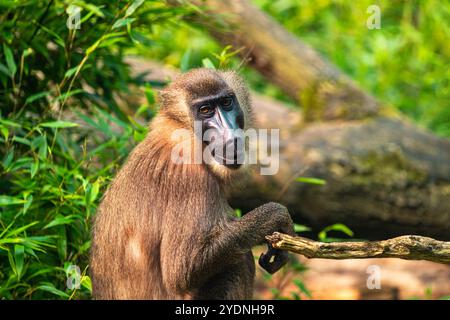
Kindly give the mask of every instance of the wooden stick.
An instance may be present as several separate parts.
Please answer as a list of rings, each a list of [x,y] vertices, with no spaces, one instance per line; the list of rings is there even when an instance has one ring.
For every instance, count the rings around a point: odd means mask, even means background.
[[[446,264],[450,264],[450,242],[440,241],[431,238],[414,235],[407,235],[381,241],[353,242],[336,242],[328,243],[315,241],[301,237],[294,237],[276,232],[271,235],[265,237],[276,249],[286,250],[312,258],[335,259],[354,259],[377,258],[397,258],[409,260],[426,260]]]

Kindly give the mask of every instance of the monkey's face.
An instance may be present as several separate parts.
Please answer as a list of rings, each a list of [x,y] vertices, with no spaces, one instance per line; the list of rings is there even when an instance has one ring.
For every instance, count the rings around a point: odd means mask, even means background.
[[[238,169],[244,162],[244,147],[242,130],[244,129],[244,116],[238,100],[234,92],[225,85],[217,90],[212,91],[203,96],[197,97],[191,101],[191,111],[196,122],[198,126],[194,126],[197,135],[201,135],[204,146],[204,150],[203,155],[209,162],[213,161],[217,164],[230,169]]]
[[[244,128],[244,118],[242,110],[234,93],[229,87],[225,86],[216,91],[211,92],[204,96],[193,99],[191,103],[191,108],[194,120],[201,124],[201,131],[202,139],[206,147],[204,153],[205,157],[209,151],[214,161],[221,165],[231,169],[237,169],[244,163],[244,145],[242,135],[242,131]]]
[[[234,72],[220,72],[209,69],[196,69],[182,75],[163,91],[163,108],[166,115],[182,124],[192,128],[195,136],[202,142],[203,150],[202,158],[204,163],[210,167],[212,171],[222,177],[227,177],[233,172],[242,167],[245,160],[245,147],[244,130],[247,125],[246,121],[249,117],[249,108],[248,93],[245,85]]]
[[[244,161],[244,146],[243,142],[244,114],[235,92],[221,75],[221,73],[210,69],[196,69],[184,75],[184,88],[187,98],[187,104],[195,135],[203,142],[204,149],[203,158],[206,163],[215,166],[219,165],[231,170],[240,168]]]

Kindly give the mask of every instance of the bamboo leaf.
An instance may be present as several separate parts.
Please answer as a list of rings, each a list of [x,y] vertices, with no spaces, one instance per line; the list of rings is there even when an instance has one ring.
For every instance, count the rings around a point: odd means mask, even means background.
[[[52,122],[45,122],[40,124],[39,126],[43,127],[54,128],[66,128],[77,127],[78,125],[77,123],[66,121],[54,121]]]
[[[14,76],[17,70],[17,67],[15,63],[13,54],[10,48],[5,44],[3,44],[3,49],[5,56],[7,66],[10,73],[11,77],[15,77]]]
[[[310,184],[321,185],[325,185],[326,183],[326,181],[322,179],[307,177],[300,177],[296,179],[297,182],[301,182]]]
[[[137,19],[133,18],[122,18],[120,19],[119,19],[113,24],[112,29],[116,29],[124,26],[131,23]]]
[[[144,0],[135,0],[128,8],[126,11],[125,17],[127,17],[133,14],[137,8],[143,4],[144,2]]]
[[[24,246],[22,245],[15,245],[14,248],[14,259],[15,261],[16,273],[19,281],[21,279],[24,263]]]

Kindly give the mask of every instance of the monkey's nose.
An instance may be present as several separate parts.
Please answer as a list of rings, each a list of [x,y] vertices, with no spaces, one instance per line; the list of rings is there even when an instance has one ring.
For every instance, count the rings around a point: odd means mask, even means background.
[[[239,137],[235,137],[231,139],[230,139],[225,143],[224,147],[224,151],[227,159],[233,159],[233,162],[237,164],[243,164],[244,147],[243,140],[243,139]]]
[[[226,142],[225,147],[230,150],[236,151],[238,147],[239,142],[239,138],[235,137],[235,138],[230,139]]]

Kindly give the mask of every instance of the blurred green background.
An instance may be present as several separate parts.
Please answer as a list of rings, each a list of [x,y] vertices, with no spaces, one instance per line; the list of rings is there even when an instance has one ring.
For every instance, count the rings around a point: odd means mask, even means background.
[[[202,65],[235,68],[241,65],[241,61],[230,53],[240,48],[225,49],[213,40],[205,29],[193,23],[188,17],[202,9],[188,4],[175,8],[169,6],[163,1],[71,1],[1,0],[0,6],[0,297],[9,299],[70,298],[90,298],[91,288],[88,272],[88,254],[90,246],[90,219],[103,192],[133,146],[145,137],[146,127],[142,119],[149,121],[156,111],[154,89],[164,83],[149,83],[131,75],[123,57],[129,54],[137,55],[185,70]],[[326,57],[385,104],[395,107],[421,125],[444,137],[450,137],[450,45],[450,3],[446,1],[376,1],[382,11],[381,30],[366,29],[367,8],[374,1],[314,0],[255,0],[254,3]],[[241,71],[254,90],[281,100],[295,108],[296,104],[245,64]],[[81,30],[69,30],[66,25],[70,4],[81,7]],[[130,87],[137,87],[146,100],[143,104],[129,101]],[[299,296],[308,292],[300,282]],[[77,275],[71,265],[78,266],[81,276]]]

